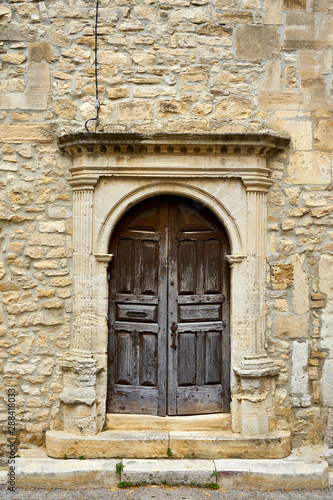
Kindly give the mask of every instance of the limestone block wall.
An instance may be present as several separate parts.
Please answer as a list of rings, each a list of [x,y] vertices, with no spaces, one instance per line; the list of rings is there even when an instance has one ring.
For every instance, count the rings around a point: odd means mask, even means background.
[[[267,323],[267,350],[281,368],[277,383],[277,428],[292,430],[295,444],[320,442],[325,436],[329,444],[333,437],[333,331],[333,218],[332,164],[333,134],[332,64],[333,20],[329,0],[115,0],[100,0],[98,37],[100,120],[98,130],[144,132],[242,132],[274,130],[288,133],[292,138],[289,150],[270,158],[273,184],[268,196]],[[6,440],[7,418],[6,389],[14,387],[17,391],[17,430],[22,446],[42,446],[46,428],[59,426],[58,400],[62,385],[59,363],[69,351],[72,334],[72,213],[71,189],[66,179],[71,160],[59,152],[56,138],[64,132],[82,131],[85,120],[95,116],[93,30],[96,0],[19,1],[8,0],[0,5],[0,241],[1,245],[0,280],[0,342],[1,398],[0,402],[1,446]]]

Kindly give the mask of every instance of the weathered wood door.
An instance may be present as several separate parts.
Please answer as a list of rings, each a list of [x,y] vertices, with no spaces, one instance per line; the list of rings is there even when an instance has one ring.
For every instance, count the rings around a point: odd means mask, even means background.
[[[229,250],[227,235],[215,216],[201,204],[181,197],[160,196],[141,203],[129,211],[116,227],[109,250],[114,256],[110,269],[110,283],[108,387],[107,412],[165,415],[177,415],[223,412],[229,411],[230,388],[229,301],[229,271],[225,257]]]

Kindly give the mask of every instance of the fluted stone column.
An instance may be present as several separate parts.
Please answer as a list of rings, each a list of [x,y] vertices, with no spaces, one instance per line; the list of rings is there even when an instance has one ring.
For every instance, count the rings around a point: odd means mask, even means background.
[[[93,307],[92,278],[93,274],[92,235],[93,186],[85,186],[84,189],[74,189],[73,195],[74,201],[73,205],[74,209],[73,220],[74,229],[73,244],[74,249],[73,260],[74,296],[75,296],[74,307],[74,328],[73,351],[89,356],[91,354],[92,342],[92,331],[93,327],[92,318]]]
[[[247,257],[247,300],[248,334],[247,339],[248,341],[246,361],[244,367],[252,365],[258,368],[266,364],[267,356],[265,349],[265,314],[264,310],[265,292],[265,273],[266,249],[267,201],[266,203],[267,190],[271,183],[268,179],[266,182],[244,182],[247,190],[247,219],[248,235],[247,248],[248,252]]]
[[[96,319],[94,315],[94,309],[95,299],[93,273],[94,260],[92,249],[93,195],[96,179],[85,179],[81,182],[71,182],[73,189],[73,219],[74,230],[73,245],[74,249],[73,260],[74,315],[74,328],[72,353],[62,362],[64,388],[61,398],[63,404],[64,430],[76,433],[93,434],[100,430],[101,424],[97,422],[97,413],[96,409],[97,401],[96,389],[97,373],[102,369],[93,355],[93,335],[95,330]]]
[[[271,183],[269,179],[243,179],[247,193],[247,261],[246,288],[247,292],[246,325],[247,331],[246,339],[247,343],[245,356],[239,367],[233,368],[238,376],[238,386],[233,395],[236,410],[233,425],[234,431],[244,434],[255,435],[267,433],[274,430],[275,404],[274,406],[275,379],[278,369],[267,355],[265,348],[265,281],[267,205],[266,201],[267,191]]]

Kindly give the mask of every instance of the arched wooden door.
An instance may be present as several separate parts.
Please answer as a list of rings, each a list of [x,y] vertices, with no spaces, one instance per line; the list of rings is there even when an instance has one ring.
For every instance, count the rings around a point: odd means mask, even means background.
[[[128,212],[118,224],[111,240],[110,253],[114,254],[110,269],[108,372],[108,386],[107,411],[111,413],[127,413],[161,415],[180,415],[228,412],[230,404],[229,280],[229,271],[225,256],[229,252],[227,236],[222,226],[213,214],[201,204],[185,198],[170,196],[159,196],[138,204]]]

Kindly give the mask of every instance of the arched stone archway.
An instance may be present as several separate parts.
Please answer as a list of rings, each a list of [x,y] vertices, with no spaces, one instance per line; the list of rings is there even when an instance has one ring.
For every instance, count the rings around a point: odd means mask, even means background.
[[[136,134],[98,134],[67,135],[60,139],[60,146],[74,158],[69,181],[73,188],[74,210],[74,333],[71,355],[63,362],[64,378],[64,390],[61,398],[63,413],[63,429],[78,435],[93,435],[102,431],[106,416],[108,318],[108,291],[107,268],[113,256],[107,250],[115,225],[129,208],[142,200],[161,194],[170,194],[186,196],[207,206],[223,224],[228,234],[231,250],[227,257],[231,270],[230,284],[231,392],[232,399],[231,408],[232,431],[238,435],[273,439],[275,449],[265,456],[285,456],[290,448],[290,434],[274,433],[275,404],[274,400],[276,367],[265,351],[265,319],[264,294],[266,247],[266,194],[271,184],[265,157],[288,145],[288,140],[271,134],[215,135],[184,136],[175,134],[143,137]],[[59,437],[48,434],[48,453],[57,457],[53,444]]]
[[[136,188],[127,193],[115,204],[111,206],[103,221],[100,225],[96,239],[95,248],[95,253],[100,254],[107,253],[111,236],[116,225],[121,218],[131,207],[140,202],[153,196],[160,195],[167,195],[184,196],[199,202],[211,210],[224,226],[229,237],[231,252],[236,255],[243,255],[244,239],[240,227],[230,211],[223,203],[223,199],[218,198],[206,190],[199,187],[186,184],[183,179],[175,179],[164,179],[157,182],[148,182],[138,188]]]
[[[199,202],[183,196],[159,195],[144,200],[131,208],[117,224],[111,240],[110,251],[114,255],[110,267],[107,413],[166,415],[188,415],[230,412],[230,299],[229,266],[225,256],[230,254],[229,240],[224,227],[211,211]]]

